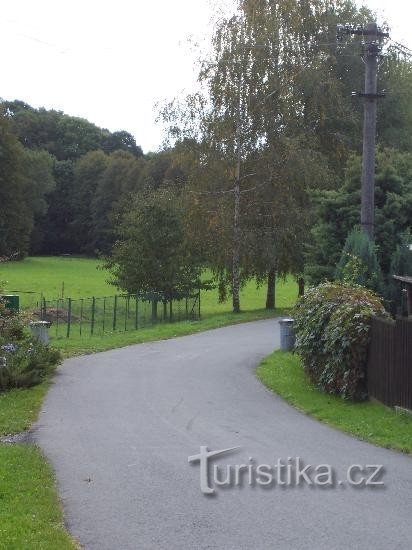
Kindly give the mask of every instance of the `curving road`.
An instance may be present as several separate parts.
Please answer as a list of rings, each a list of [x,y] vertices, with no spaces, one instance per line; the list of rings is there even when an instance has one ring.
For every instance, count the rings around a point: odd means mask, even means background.
[[[35,429],[35,438],[55,468],[69,529],[85,548],[95,550],[164,549],[285,550],[388,549],[409,550],[412,546],[412,458],[353,439],[301,414],[264,388],[255,377],[254,369],[261,358],[278,346],[278,323],[272,320],[234,326],[171,340],[132,346],[118,350],[67,360],[58,372]],[[239,446],[239,450],[220,457],[214,464],[274,464],[279,459],[300,457],[305,464],[330,464],[341,478],[351,464],[385,466],[384,486],[356,488],[345,483],[334,487],[262,485],[249,486],[245,477],[242,485],[216,489],[215,495],[207,496],[200,492],[198,463],[188,464],[188,456],[198,454],[201,445],[216,450]]]

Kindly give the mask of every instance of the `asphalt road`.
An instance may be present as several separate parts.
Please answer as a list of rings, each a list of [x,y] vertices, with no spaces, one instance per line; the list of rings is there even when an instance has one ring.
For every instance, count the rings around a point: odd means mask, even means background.
[[[68,527],[84,548],[96,550],[161,549],[333,550],[338,549],[409,550],[412,546],[412,458],[357,441],[298,412],[263,387],[255,377],[254,370],[260,359],[279,345],[278,324],[271,320],[240,325],[171,340],[132,346],[118,350],[67,360],[57,375],[35,429],[35,438],[55,468]],[[260,482],[250,486],[247,478],[237,487],[234,472],[231,487],[218,487],[209,478],[209,485],[216,488],[214,496],[200,493],[200,463],[188,464],[188,457],[199,453],[200,445],[216,450],[239,446],[239,450],[221,457],[211,464],[222,466],[273,464],[279,459],[293,465],[297,456],[307,465],[327,464],[334,468],[337,479],[346,481],[346,470],[351,464],[384,466],[383,485],[357,488],[346,483],[334,486],[282,485],[275,483],[263,488]]]

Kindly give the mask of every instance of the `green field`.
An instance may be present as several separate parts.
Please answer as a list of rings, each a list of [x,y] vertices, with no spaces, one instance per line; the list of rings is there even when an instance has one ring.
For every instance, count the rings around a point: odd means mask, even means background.
[[[73,257],[29,257],[22,261],[5,263],[0,266],[0,281],[4,281],[3,287],[8,291],[32,292],[38,295],[42,294],[48,300],[52,300],[62,296],[73,298],[99,297],[114,295],[120,291],[108,283],[110,276],[108,272],[100,268],[101,262],[96,259]],[[265,287],[257,288],[255,283],[251,281],[241,291],[241,306],[243,310],[247,311],[265,308]],[[202,291],[201,300],[201,316],[227,312],[231,310],[230,300],[219,304],[217,290]],[[285,281],[279,281],[277,291],[277,307],[282,308],[291,307],[296,299],[297,293],[297,284],[291,276]],[[21,296],[23,304],[27,297]]]
[[[264,310],[266,287],[258,288],[253,280],[248,282],[241,291],[241,314],[232,314],[231,299],[219,304],[218,293],[216,289],[201,292],[201,320],[159,324],[125,332],[120,330],[115,332],[95,335],[91,338],[88,333],[80,335],[74,328],[69,339],[65,337],[65,329],[60,324],[58,332],[55,322],[50,331],[52,345],[61,349],[68,355],[106,350],[131,344],[179,336],[236,323],[280,315],[295,304],[297,294],[297,283],[291,276],[285,280],[278,281],[276,292],[277,311]],[[61,296],[64,289],[64,297],[83,298],[110,296],[120,291],[107,282],[111,274],[101,268],[101,262],[96,259],[73,257],[29,257],[22,261],[2,264],[0,268],[0,281],[5,281],[3,288],[8,291],[20,291],[21,305],[34,309],[41,296],[48,300],[53,300]],[[206,271],[205,278],[210,278]],[[34,294],[24,294],[30,291]]]

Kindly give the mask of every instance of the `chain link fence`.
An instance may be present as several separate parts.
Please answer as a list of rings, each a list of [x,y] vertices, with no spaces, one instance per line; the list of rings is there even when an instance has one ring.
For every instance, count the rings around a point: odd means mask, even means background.
[[[123,294],[104,297],[73,298],[57,298],[53,300],[48,300],[41,294],[34,292],[9,291],[20,296],[20,309],[30,312],[31,316],[37,319],[50,322],[50,335],[55,337],[88,336],[109,334],[118,331],[128,331],[135,330],[160,323],[167,323],[188,320],[196,320],[200,318],[200,291],[183,295],[177,295],[172,299],[165,299],[161,294]]]

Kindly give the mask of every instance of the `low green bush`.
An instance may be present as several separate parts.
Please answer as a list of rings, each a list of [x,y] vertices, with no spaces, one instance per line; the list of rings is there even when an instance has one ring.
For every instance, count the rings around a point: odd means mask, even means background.
[[[360,400],[366,398],[366,366],[372,316],[389,317],[380,298],[371,291],[361,286],[351,286],[346,283],[325,283],[308,290],[304,297],[299,300],[294,310],[295,326],[297,341],[297,350],[301,355],[304,367],[314,384],[328,393],[337,394],[346,399]]]
[[[61,355],[59,351],[48,347],[28,336],[25,327],[25,320],[17,314],[7,309],[4,304],[0,302],[0,391],[16,388],[30,387],[40,383],[48,376],[60,359]]]

